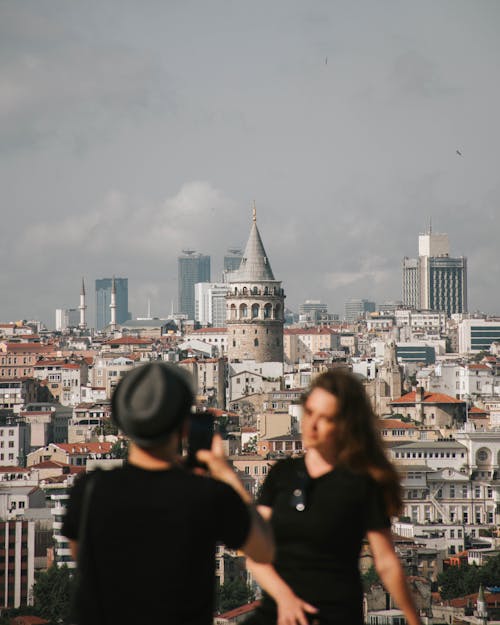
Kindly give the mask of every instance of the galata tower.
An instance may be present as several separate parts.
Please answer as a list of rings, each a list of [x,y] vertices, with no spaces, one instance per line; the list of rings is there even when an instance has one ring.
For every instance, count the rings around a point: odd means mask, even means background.
[[[254,360],[258,362],[283,362],[284,292],[279,281],[275,278],[257,226],[255,206],[253,212],[253,223],[239,269],[229,274],[226,301],[226,309],[228,340],[228,358],[230,362],[246,360]]]

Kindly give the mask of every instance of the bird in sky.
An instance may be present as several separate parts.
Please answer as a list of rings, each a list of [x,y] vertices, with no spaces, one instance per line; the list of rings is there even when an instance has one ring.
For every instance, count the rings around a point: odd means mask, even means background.
[[[457,149],[456,152],[457,155],[462,156],[463,156],[460,150]]]

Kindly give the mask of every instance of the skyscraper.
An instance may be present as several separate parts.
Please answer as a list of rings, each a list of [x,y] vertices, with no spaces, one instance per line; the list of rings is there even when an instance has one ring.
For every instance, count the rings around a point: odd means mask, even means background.
[[[95,280],[96,300],[96,329],[101,330],[108,326],[111,321],[111,297],[113,278],[104,278]],[[131,318],[128,308],[128,278],[114,278],[116,293],[116,324],[123,323]]]
[[[223,278],[223,282],[228,282],[230,278],[228,275],[229,272],[237,271],[240,266],[242,258],[242,250],[238,248],[229,248],[226,253],[224,257]]]
[[[182,255],[178,257],[178,312],[186,314],[189,319],[195,319],[195,283],[210,282],[211,277],[210,260],[210,256],[199,253],[193,250],[183,250]]]
[[[404,258],[403,263],[403,301],[404,305],[419,309],[442,311],[448,314],[467,312],[467,259],[463,257],[454,258],[449,256],[449,243],[447,234],[434,234],[429,229],[428,233],[419,235],[419,259]]]

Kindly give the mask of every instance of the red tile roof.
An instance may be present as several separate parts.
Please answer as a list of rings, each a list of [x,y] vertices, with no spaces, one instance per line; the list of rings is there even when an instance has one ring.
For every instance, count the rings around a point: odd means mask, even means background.
[[[307,328],[288,328],[284,329],[284,335],[326,335],[337,334],[339,333],[338,329],[331,328],[322,326],[323,327]]]
[[[54,461],[43,461],[43,462],[36,464],[30,466],[30,469],[51,469],[60,468],[62,469],[66,467],[67,467],[71,466],[65,463]]]
[[[40,617],[36,616],[26,615],[22,615],[14,617],[10,620],[11,625],[48,625],[49,621]]]
[[[397,419],[381,419],[379,422],[380,427],[383,429],[418,429],[415,425],[410,423],[406,423]]]
[[[42,369],[48,367],[59,367],[65,369],[80,369],[82,365],[75,363],[67,363],[63,361],[56,361],[58,360],[50,361],[46,361],[42,360],[34,364],[32,368],[38,368]]]
[[[99,453],[109,453],[113,444],[109,442],[96,443],[98,442],[90,442],[88,443],[60,443],[54,444],[58,447],[70,454]]]
[[[53,352],[55,349],[54,345],[48,345],[25,343],[10,343],[10,342],[6,344],[7,351],[14,352],[30,352],[34,353],[49,352]]]
[[[149,345],[153,343],[153,339],[145,338],[141,339],[132,337],[120,337],[122,338],[112,339],[104,342],[103,345]]]
[[[441,393],[436,393],[424,392],[423,397],[423,403],[430,404],[464,404],[464,401],[458,400],[448,395]],[[416,404],[416,391],[412,391],[392,401],[391,404]]]
[[[468,415],[471,416],[485,416],[489,415],[489,411],[485,410],[481,410],[480,408],[473,406],[468,411]]]
[[[214,618],[231,619],[255,610],[260,606],[261,602],[259,599],[250,603],[246,604],[234,609],[224,613],[218,615]]]
[[[30,471],[30,469],[29,468],[14,466],[0,466],[0,473],[12,473],[10,472],[18,473],[22,473],[20,472],[26,473]]]
[[[473,593],[463,596],[464,597],[459,597],[445,601],[445,604],[452,606],[456,608],[461,608],[472,605],[475,606],[477,602],[478,594],[480,593]],[[495,605],[496,602],[498,602],[498,595],[496,594],[485,591],[484,595],[487,605]]]

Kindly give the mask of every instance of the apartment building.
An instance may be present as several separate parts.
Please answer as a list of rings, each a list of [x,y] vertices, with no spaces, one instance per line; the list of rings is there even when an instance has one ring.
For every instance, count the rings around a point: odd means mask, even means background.
[[[35,523],[31,521],[15,520],[0,521],[0,578],[2,582],[0,586],[0,605],[6,608],[18,608],[22,605],[32,605],[32,596],[30,592],[34,582],[35,527]]]

